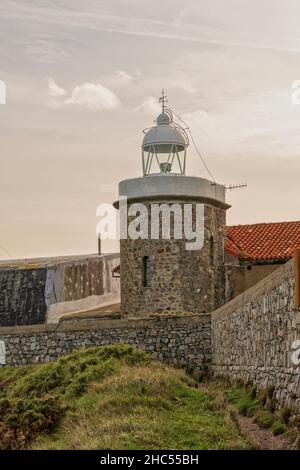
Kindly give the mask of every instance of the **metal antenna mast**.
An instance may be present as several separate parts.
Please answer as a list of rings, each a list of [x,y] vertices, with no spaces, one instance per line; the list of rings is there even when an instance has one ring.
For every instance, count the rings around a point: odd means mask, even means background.
[[[227,186],[225,186],[225,189],[228,191],[232,191],[238,189],[242,189],[247,188],[247,184],[245,183],[241,183],[243,184],[231,184]]]
[[[159,103],[163,104],[162,105],[162,112],[166,111],[165,110],[165,106],[168,101],[167,97],[165,93],[165,91],[166,90],[162,89],[162,95],[159,99]]]

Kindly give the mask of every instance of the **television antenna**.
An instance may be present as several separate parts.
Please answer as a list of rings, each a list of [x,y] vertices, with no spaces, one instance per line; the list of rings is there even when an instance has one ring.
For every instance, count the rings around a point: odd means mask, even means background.
[[[159,99],[159,103],[163,104],[162,105],[162,112],[164,112],[165,111],[166,103],[168,103],[167,94],[166,96],[165,91],[166,90],[162,89],[162,94],[160,98]]]
[[[230,184],[226,186],[225,187],[226,191],[233,191],[239,189],[244,189],[248,187],[249,186],[245,183],[240,183],[242,184]]]

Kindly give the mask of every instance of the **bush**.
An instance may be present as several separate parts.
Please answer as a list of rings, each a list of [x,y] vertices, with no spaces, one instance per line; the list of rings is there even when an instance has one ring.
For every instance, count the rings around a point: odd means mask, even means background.
[[[288,429],[286,425],[280,421],[278,420],[277,420],[273,423],[272,427],[272,431],[275,437],[276,436],[282,434],[283,434],[288,431]]]
[[[255,415],[254,420],[260,427],[265,428],[271,428],[274,423],[275,419],[274,415],[270,412],[265,410],[259,410],[261,411],[257,411]]]
[[[249,416],[249,417],[254,415],[259,406],[259,401],[250,397],[253,396],[253,388],[251,391],[238,387],[231,387],[227,392],[227,397],[229,402],[237,406],[239,413],[245,416]]]
[[[263,407],[270,411],[274,411],[274,403],[273,396],[275,388],[275,387],[271,385],[267,387],[260,392],[258,397]]]
[[[280,419],[285,423],[288,424],[290,418],[292,413],[291,409],[287,406],[283,406],[279,412]]]
[[[91,348],[85,350],[77,351],[54,362],[37,366],[26,366],[0,375],[0,449],[9,449],[24,448],[37,433],[48,431],[56,427],[62,417],[72,402],[86,391],[88,385],[94,381],[100,381],[118,371],[123,365],[132,366],[138,364],[143,364],[150,360],[146,353],[130,346],[120,345]]]

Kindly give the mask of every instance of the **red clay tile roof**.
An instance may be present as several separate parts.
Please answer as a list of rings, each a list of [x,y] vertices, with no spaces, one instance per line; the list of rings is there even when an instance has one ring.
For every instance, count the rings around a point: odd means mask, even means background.
[[[292,222],[268,223],[262,223],[250,225],[245,225],[231,226],[227,227],[227,238],[225,250],[238,258],[252,261],[283,260],[291,258],[293,253],[296,248],[300,248],[300,221]]]
[[[240,253],[243,251],[241,247],[236,243],[235,243],[234,239],[229,236],[228,231],[228,227],[227,229],[227,237],[226,242],[225,251],[231,254],[236,257],[239,257]]]

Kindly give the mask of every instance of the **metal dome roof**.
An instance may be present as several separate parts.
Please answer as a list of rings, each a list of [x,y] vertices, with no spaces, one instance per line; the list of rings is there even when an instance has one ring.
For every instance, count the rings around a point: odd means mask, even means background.
[[[173,117],[172,112],[168,109],[163,109],[162,113],[160,113],[156,121],[157,125],[145,131],[145,135],[143,140],[142,147],[144,151],[153,151],[153,147],[155,147],[155,153],[168,153],[171,151],[171,147],[175,145],[178,152],[183,151],[188,145],[188,140],[185,131],[178,125],[173,122]]]
[[[173,117],[171,113],[163,111],[157,118],[156,123],[157,121],[157,125],[170,125],[173,120]]]
[[[143,141],[142,146],[143,150],[147,151],[151,150],[151,146],[155,146],[158,153],[164,153],[164,148],[166,153],[169,153],[169,149],[170,145],[177,145],[177,151],[182,151],[186,148],[187,144],[185,136],[183,132],[178,128],[174,126],[168,125],[158,125],[148,130],[145,135]]]

